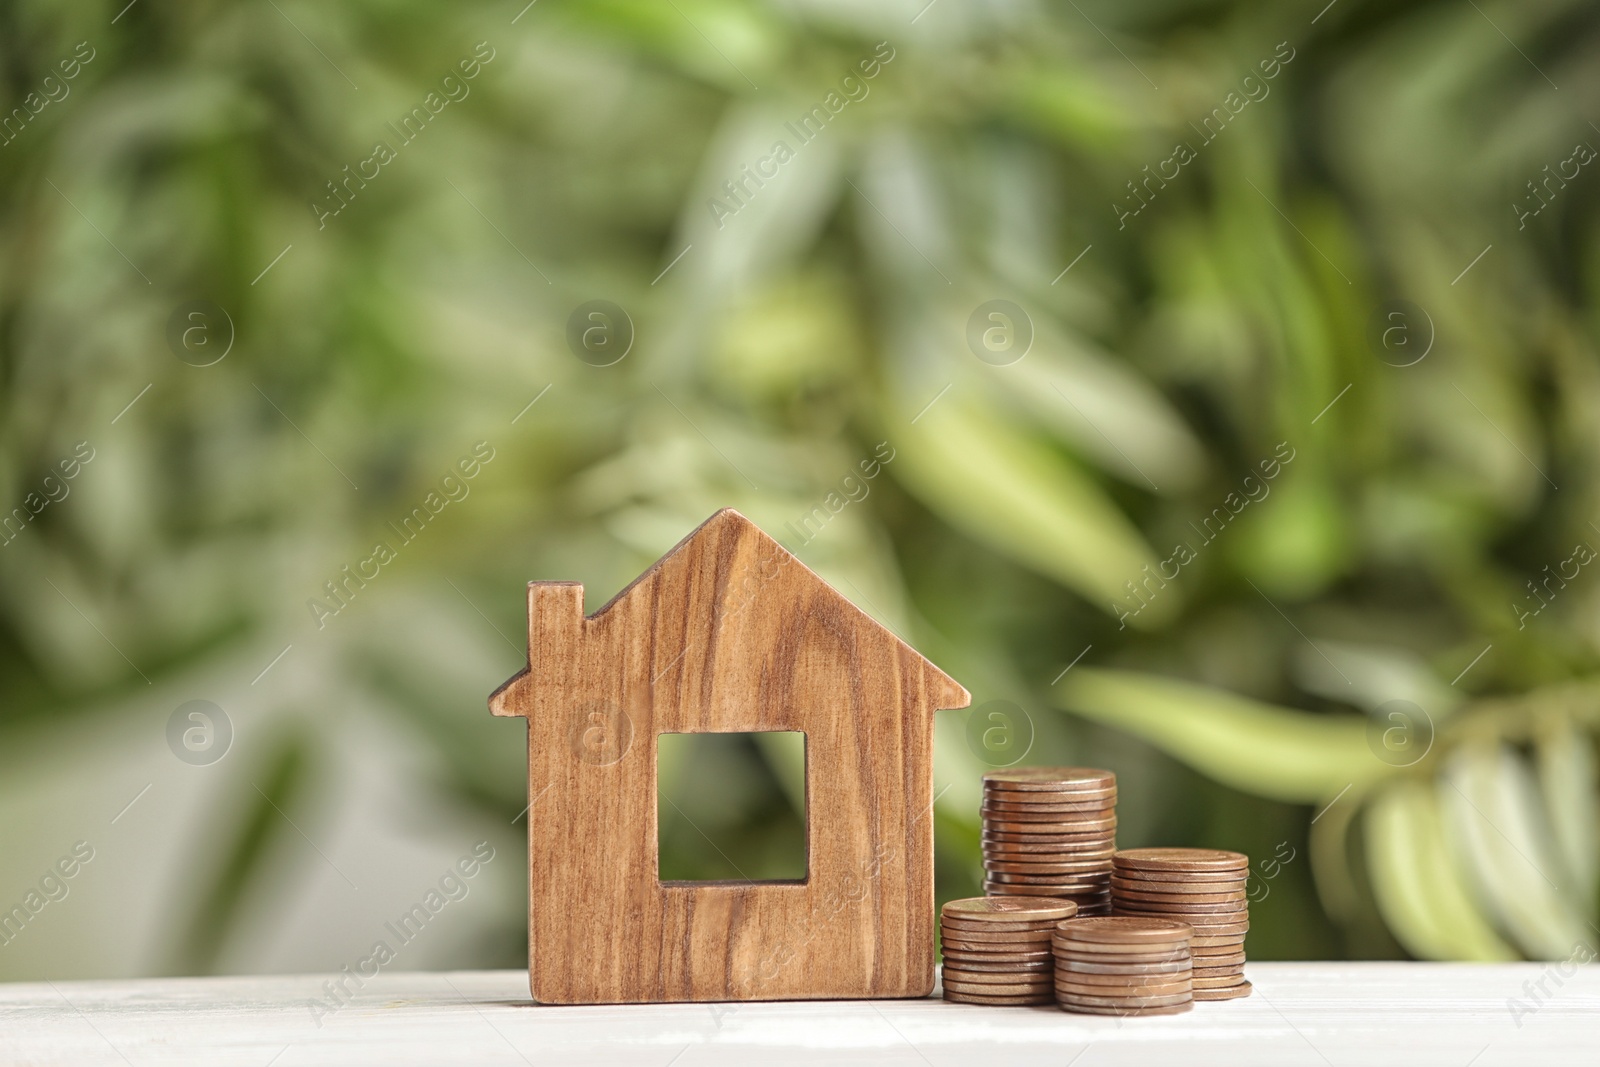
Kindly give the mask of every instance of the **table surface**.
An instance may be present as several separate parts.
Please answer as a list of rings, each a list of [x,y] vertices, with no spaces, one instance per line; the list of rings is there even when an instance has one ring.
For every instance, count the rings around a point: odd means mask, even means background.
[[[933,999],[677,1005],[557,1007],[530,1004],[524,972],[393,973],[372,978],[341,1006],[327,998],[327,975],[0,984],[0,1064],[192,1064],[210,1067],[297,1067],[308,1064],[639,1065],[646,1067],[725,1065],[901,1064],[928,1067],[1005,1063],[1092,1067],[1108,1064],[1208,1064],[1335,1067],[1594,1063],[1600,1050],[1600,973],[1591,966],[1568,964],[1259,963],[1246,967],[1256,992],[1242,1001],[1199,1004],[1184,1015],[1125,1019],[1068,1014],[1053,1008],[988,1008]]]

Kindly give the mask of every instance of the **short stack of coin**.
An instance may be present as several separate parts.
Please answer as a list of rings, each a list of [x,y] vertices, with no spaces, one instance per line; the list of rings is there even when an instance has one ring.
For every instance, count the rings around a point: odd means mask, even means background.
[[[1053,995],[1051,935],[1057,923],[1076,914],[1075,903],[1036,897],[1002,897],[953,900],[941,909],[942,986],[945,1000],[1001,1006],[1049,1004]]]
[[[1117,915],[1156,917],[1180,921],[1191,925],[1192,979],[1194,1000],[1225,1000],[1249,995],[1252,986],[1243,976],[1245,935],[1248,929],[1248,902],[1245,889],[1249,858],[1237,852],[1188,848],[1140,848],[1116,852],[1112,880],[1113,913]]]
[[[1097,1014],[1134,1015],[1173,1014],[1188,1011],[1192,1006],[1190,927],[1181,921],[1114,916],[1073,919],[1058,923],[1053,936],[1055,993],[1057,1004],[1067,1011]]]
[[[1109,771],[1072,767],[1037,767],[988,772],[984,778],[982,851],[986,875],[985,892],[992,895],[1034,895],[1075,901],[1081,915],[1109,915],[1111,858],[1115,848],[1116,777]]]

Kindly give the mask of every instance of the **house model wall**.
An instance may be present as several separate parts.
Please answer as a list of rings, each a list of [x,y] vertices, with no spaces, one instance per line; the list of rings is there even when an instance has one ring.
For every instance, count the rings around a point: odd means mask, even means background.
[[[969,693],[884,627],[868,617],[739,513],[726,509],[713,516],[592,617],[584,617],[582,587],[574,583],[529,583],[529,666],[489,698],[494,714],[528,718],[530,989],[536,1001],[559,1004],[925,996],[933,987],[934,953],[932,736],[935,709],[966,707]],[[656,748],[662,732],[801,731],[807,736],[807,874],[795,882],[662,883],[658,878]]]

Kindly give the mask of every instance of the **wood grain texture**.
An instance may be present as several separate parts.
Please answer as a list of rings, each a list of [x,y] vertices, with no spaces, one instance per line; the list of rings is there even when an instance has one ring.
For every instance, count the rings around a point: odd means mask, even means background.
[[[573,583],[529,583],[529,666],[489,698],[494,714],[528,718],[530,990],[537,1001],[560,1004],[925,996],[934,986],[932,737],[934,710],[967,706],[968,692],[834,590],[748,520],[731,509],[718,512],[592,617],[584,617],[582,587]],[[807,788],[807,877],[790,883],[661,883],[657,877],[657,738],[664,733],[770,731],[806,734]]]

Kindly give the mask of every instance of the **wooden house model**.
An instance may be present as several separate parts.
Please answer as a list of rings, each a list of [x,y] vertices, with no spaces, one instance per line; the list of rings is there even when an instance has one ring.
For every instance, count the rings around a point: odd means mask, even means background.
[[[741,514],[727,508],[714,515],[592,616],[585,617],[581,584],[533,581],[528,587],[528,666],[489,697],[493,714],[528,719],[529,984],[535,1001],[558,1004],[927,996],[934,981],[933,799],[933,712],[968,705],[968,691],[851,603]],[[663,882],[658,877],[657,742],[663,733],[797,731],[806,735],[806,877],[786,882]]]

